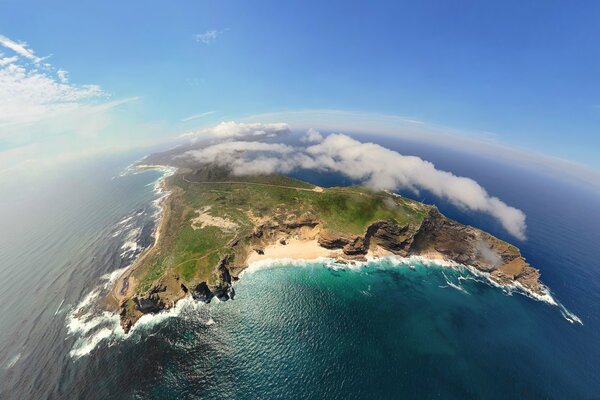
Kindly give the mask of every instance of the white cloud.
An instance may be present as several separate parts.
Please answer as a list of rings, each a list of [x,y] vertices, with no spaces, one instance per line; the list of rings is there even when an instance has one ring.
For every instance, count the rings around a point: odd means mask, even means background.
[[[213,163],[217,162],[228,165],[238,160],[244,163],[248,160],[249,153],[255,153],[288,154],[297,151],[294,147],[288,145],[277,143],[250,142],[242,141],[233,141],[220,143],[197,150],[192,150],[187,152],[182,156],[187,156],[193,158],[201,163]]]
[[[185,122],[189,121],[206,117],[215,113],[217,112],[215,111],[209,111],[202,113],[193,115],[185,118],[181,120],[181,122]]]
[[[131,132],[130,120],[119,118],[118,114],[112,111],[116,107],[137,100],[137,98],[118,99],[109,101],[109,96],[97,85],[78,85],[69,82],[67,71],[44,62],[25,43],[18,43],[0,35],[0,48],[7,48],[9,55],[0,54],[0,144],[0,173],[27,165],[35,165],[40,160],[52,161],[57,160],[67,153],[71,159],[77,154],[94,149],[107,148],[113,145],[109,137],[119,137],[121,145],[127,139],[118,133]]]
[[[33,50],[29,49],[27,44],[23,42],[18,43],[0,34],[0,45],[13,51],[19,55],[37,63],[43,59],[37,56],[36,56]]]
[[[68,83],[68,72],[64,70],[60,69],[57,71],[57,75],[61,83]]]
[[[521,240],[525,239],[525,214],[520,210],[509,206],[497,198],[489,195],[485,189],[472,179],[455,175],[449,172],[436,169],[432,163],[415,156],[406,156],[373,143],[363,143],[343,134],[329,135],[322,143],[310,147],[306,150],[314,159],[318,167],[344,174],[354,179],[363,181],[377,189],[392,189],[407,188],[417,192],[424,189],[446,200],[459,207],[474,211],[484,212],[496,218],[508,232]]]
[[[97,85],[76,85],[68,83],[68,72],[62,69],[57,70],[47,63],[41,64],[42,58],[36,56],[34,51],[24,43],[18,43],[0,34],[0,45],[16,53],[9,57],[0,58],[0,126],[20,124],[30,124],[65,113],[70,113],[84,106],[90,102],[106,98],[106,93]]]
[[[222,30],[209,30],[203,33],[195,34],[194,36],[197,42],[201,42],[208,45],[209,44],[213,43],[216,39],[224,33],[224,31]]]
[[[524,212],[506,204],[496,197],[490,196],[485,189],[472,179],[458,176],[446,171],[438,170],[432,163],[415,156],[407,156],[373,143],[364,143],[342,134],[331,134],[320,143],[304,148],[294,148],[288,145],[256,142],[234,142],[222,143],[186,153],[201,162],[216,162],[230,167],[235,174],[242,175],[261,173],[288,173],[296,169],[315,169],[339,173],[379,190],[397,190],[402,188],[411,190],[417,193],[421,190],[426,190],[442,198],[463,209],[486,213],[496,218],[510,234],[524,241],[526,228]]]
[[[43,72],[36,68],[27,68],[27,66],[12,62],[0,67],[0,125],[19,123],[29,123],[67,111],[71,111],[79,106],[81,102],[100,98],[106,95],[98,85],[72,85],[61,81],[59,77],[55,77],[49,72]]]
[[[215,126],[184,134],[183,136],[188,138],[209,137],[224,139],[225,138],[242,138],[240,137],[267,138],[274,137],[289,133],[291,132],[287,123],[239,123],[232,121],[227,122],[222,122]]]
[[[14,56],[10,57],[0,58],[0,67],[5,66],[12,63],[16,62],[18,60],[18,56]],[[0,55],[1,57],[1,53]]]
[[[518,165],[538,172],[544,172],[553,178],[569,182],[585,183],[597,191],[600,187],[600,173],[592,163],[584,164],[563,158],[540,153],[538,149],[524,149],[508,145],[499,141],[500,137],[489,132],[459,130],[418,120],[411,117],[341,110],[317,109],[255,115],[245,118],[245,122],[261,121],[265,122],[285,120],[297,129],[306,129],[313,127],[329,131],[341,131],[364,134],[374,134],[406,139],[428,144],[432,143],[450,148],[503,160],[513,165]]]
[[[304,142],[313,143],[320,142],[324,139],[323,138],[322,134],[320,132],[313,128],[309,128],[305,135],[306,136],[303,136],[301,140]]]

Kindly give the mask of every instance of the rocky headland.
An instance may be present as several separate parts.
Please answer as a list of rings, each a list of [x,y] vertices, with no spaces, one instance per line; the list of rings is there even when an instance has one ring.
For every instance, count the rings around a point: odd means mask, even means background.
[[[164,200],[162,218],[158,228],[156,242],[116,283],[111,293],[110,304],[118,310],[123,328],[127,333],[141,316],[171,308],[182,298],[190,296],[199,301],[208,302],[215,297],[224,300],[233,298],[235,294],[232,284],[249,265],[260,260],[278,258],[316,259],[323,256],[343,263],[364,261],[369,257],[393,256],[398,257],[422,256],[426,258],[449,261],[476,269],[498,285],[515,285],[536,296],[544,296],[546,289],[540,281],[540,272],[526,262],[516,247],[479,229],[461,224],[442,215],[436,207],[420,203],[389,193],[352,188],[324,189],[283,177],[255,180],[247,178],[228,181],[221,175],[209,177],[204,173],[183,171],[165,181],[166,188],[172,194]],[[364,217],[360,206],[380,207]],[[214,236],[212,247],[195,245]],[[238,196],[263,196],[247,202]],[[362,221],[361,226],[345,220],[353,217]],[[201,192],[204,203],[193,203]],[[179,238],[188,235],[184,242]],[[202,225],[196,225],[200,217]]]

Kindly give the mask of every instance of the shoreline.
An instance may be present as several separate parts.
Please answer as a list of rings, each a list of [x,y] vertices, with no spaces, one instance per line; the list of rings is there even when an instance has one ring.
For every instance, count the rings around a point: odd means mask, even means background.
[[[131,288],[135,286],[135,282],[129,282],[135,279],[132,275],[144,259],[156,246],[165,227],[167,219],[166,216],[170,211],[168,200],[172,192],[166,189],[165,182],[168,177],[174,175],[178,169],[169,166],[161,165],[149,165],[142,164],[138,165],[129,166],[128,169],[135,169],[143,171],[152,170],[158,170],[164,173],[155,183],[154,188],[154,192],[160,196],[154,200],[158,208],[156,225],[152,234],[154,239],[152,245],[143,251],[123,272],[115,281],[111,290],[106,297],[106,301],[108,308],[114,308],[117,312],[122,301],[131,295]]]
[[[584,325],[578,316],[571,312],[553,297],[548,287],[543,285],[543,294],[537,294],[517,281],[510,284],[505,284],[495,281],[491,274],[480,270],[475,267],[461,264],[446,258],[441,254],[432,252],[404,257],[394,254],[378,247],[367,253],[364,260],[343,258],[343,253],[330,250],[321,247],[322,251],[310,252],[305,256],[299,256],[298,247],[304,244],[311,248],[319,245],[315,239],[309,240],[296,239],[289,253],[285,253],[285,247],[289,246],[278,243],[265,247],[263,255],[252,255],[248,257],[246,267],[237,275],[240,280],[245,275],[264,269],[283,267],[297,267],[303,264],[319,263],[327,268],[335,265],[342,269],[346,268],[353,269],[368,267],[370,263],[377,263],[383,261],[390,261],[396,266],[405,266],[412,269],[415,262],[419,263],[428,268],[433,267],[443,269],[449,268],[458,271],[466,271],[473,276],[482,278],[484,283],[495,288],[501,289],[507,296],[515,292],[525,296],[533,300],[557,307],[565,319],[572,324],[576,323]]]
[[[480,277],[489,285],[500,288],[508,295],[515,291],[535,300],[559,307],[563,315],[571,323],[582,321],[567,310],[553,298],[549,289],[535,278],[538,285],[531,288],[513,278],[508,282],[474,265],[464,265],[447,257],[432,246],[423,247],[419,251],[400,256],[375,243],[367,247],[364,253],[348,253],[340,247],[330,247],[322,244],[319,238],[320,229],[303,227],[296,231],[294,235],[272,237],[262,248],[249,248],[243,263],[230,272],[235,282],[245,274],[272,265],[298,265],[302,263],[323,262],[326,266],[333,264],[349,268],[365,266],[385,259],[390,260],[395,264],[411,266],[415,261],[424,265],[468,271],[471,275]],[[160,196],[154,200],[158,207],[156,227],[153,234],[154,240],[151,246],[144,250],[118,278],[105,300],[107,308],[120,314],[125,300],[132,298],[138,283],[134,275],[141,264],[156,247],[164,231],[171,212],[173,189],[167,187],[166,179],[181,170],[177,168],[161,165],[138,164],[134,168],[141,171],[155,169],[164,173],[155,183],[155,190]],[[185,289],[180,295],[172,296],[161,306],[163,310],[159,314],[176,307],[177,303],[190,295]],[[127,320],[132,327],[140,317],[137,312],[133,317],[128,316]],[[208,301],[216,292],[215,288],[210,287]],[[233,283],[227,278],[227,286]]]

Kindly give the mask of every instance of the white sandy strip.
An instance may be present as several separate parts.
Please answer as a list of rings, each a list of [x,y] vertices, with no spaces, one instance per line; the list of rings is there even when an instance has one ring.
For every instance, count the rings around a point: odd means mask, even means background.
[[[512,284],[502,285],[493,280],[489,274],[470,266],[466,266],[444,258],[441,254],[433,252],[418,256],[402,257],[394,255],[381,249],[370,250],[366,257],[367,261],[350,261],[348,266],[335,261],[343,256],[343,252],[339,250],[329,250],[319,246],[317,240],[290,239],[285,246],[279,243],[265,247],[262,255],[255,252],[250,255],[247,260],[248,267],[241,274],[251,273],[261,269],[284,265],[297,266],[307,262],[318,262],[330,267],[355,269],[367,266],[371,263],[375,263],[383,259],[396,265],[405,265],[410,266],[416,262],[429,267],[434,266],[468,270],[474,276],[483,278],[486,283],[499,288],[509,295],[515,292],[559,308],[560,312],[567,321],[583,325],[581,319],[567,309],[553,297],[549,289],[543,286],[541,295],[533,292],[516,281]]]
[[[292,238],[284,245],[279,243],[268,246],[264,249],[264,254],[252,253],[247,260],[248,267],[239,275],[242,276],[262,269],[279,266],[302,266],[308,263],[318,263],[330,268],[339,268],[356,270],[384,260],[398,266],[410,266],[416,263],[430,267],[445,267],[468,270],[475,280],[499,287],[508,294],[516,292],[557,307],[565,319],[572,323],[582,324],[581,320],[553,298],[548,290],[541,296],[533,293],[518,283],[511,285],[501,285],[493,281],[488,274],[471,267],[461,265],[455,262],[443,259],[439,253],[433,253],[420,256],[402,257],[394,255],[381,249],[375,249],[368,254],[365,261],[350,261],[346,264],[337,261],[343,254],[341,250],[331,250],[321,247],[315,239],[311,240]],[[129,335],[125,335],[120,325],[118,315],[113,313],[105,312],[97,314],[84,311],[100,293],[100,287],[93,291],[76,307],[67,320],[67,328],[71,334],[77,333],[79,336],[70,354],[75,359],[88,354],[102,341],[107,339],[120,340],[132,337],[134,333],[152,326],[166,319],[187,314],[205,306],[204,303],[194,301],[192,297],[188,296],[178,302],[175,307],[156,314],[146,314],[134,325]],[[102,278],[111,284],[128,267],[106,275]],[[464,290],[461,286],[452,285],[455,289]],[[211,325],[215,321],[209,320],[206,324]],[[105,326],[96,330],[101,324]],[[214,302],[220,302],[215,297]],[[77,313],[84,313],[77,317]]]
[[[313,260],[323,258],[329,258],[333,259],[343,255],[342,250],[330,250],[320,246],[316,240],[306,240],[290,238],[285,245],[279,243],[268,246],[264,248],[264,254],[259,254],[254,252],[247,258],[247,265],[267,260],[285,259],[290,260]]]

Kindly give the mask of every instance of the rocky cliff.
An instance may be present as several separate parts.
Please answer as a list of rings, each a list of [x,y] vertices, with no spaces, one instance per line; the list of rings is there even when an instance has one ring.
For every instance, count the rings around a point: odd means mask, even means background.
[[[474,227],[463,225],[444,216],[435,207],[431,207],[420,223],[412,222],[402,226],[392,221],[378,221],[371,223],[362,235],[349,235],[324,229],[318,216],[308,216],[285,220],[270,220],[258,225],[250,235],[232,240],[227,244],[233,257],[228,255],[221,258],[215,267],[214,274],[216,278],[212,283],[202,282],[190,288],[181,283],[176,297],[158,283],[143,296],[137,296],[132,299],[134,307],[124,301],[120,306],[121,323],[126,333],[144,313],[154,313],[172,307],[177,300],[191,294],[197,301],[210,302],[213,296],[225,301],[235,295],[231,284],[246,267],[247,256],[252,252],[260,253],[265,246],[275,243],[284,243],[290,237],[305,234],[308,229],[321,246],[328,249],[340,249],[344,260],[362,260],[374,249],[383,249],[387,252],[403,257],[418,256],[441,258],[474,268],[487,274],[495,282],[502,285],[518,283],[534,294],[543,295],[543,285],[539,282],[540,272],[526,262],[516,247]]]

